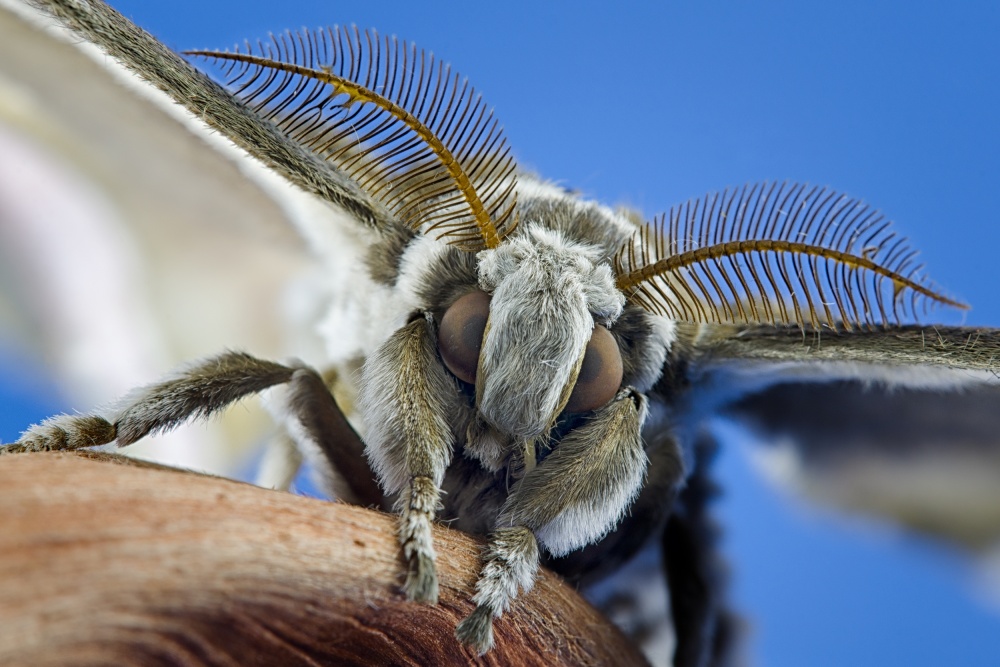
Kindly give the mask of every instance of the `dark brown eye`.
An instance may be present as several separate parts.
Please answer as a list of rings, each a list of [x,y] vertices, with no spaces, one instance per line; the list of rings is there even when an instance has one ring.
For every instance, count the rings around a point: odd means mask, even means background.
[[[575,385],[564,410],[568,412],[584,412],[600,408],[612,400],[621,386],[623,375],[623,363],[617,343],[611,333],[604,326],[596,325],[587,346],[581,368]]]
[[[438,342],[439,352],[446,367],[459,379],[474,385],[482,343],[489,313],[490,297],[482,291],[475,291],[461,297],[448,308],[443,317],[438,332]]]

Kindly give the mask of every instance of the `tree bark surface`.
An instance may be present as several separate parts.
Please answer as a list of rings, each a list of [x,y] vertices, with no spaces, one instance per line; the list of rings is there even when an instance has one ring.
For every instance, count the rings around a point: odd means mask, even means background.
[[[470,611],[481,543],[457,531],[437,526],[434,533],[441,587],[437,606],[407,602],[400,591],[403,569],[395,538],[395,518],[380,512],[272,491],[237,482],[136,464],[113,465],[111,456],[84,452],[10,455],[0,458],[0,665],[113,665],[644,665],[642,655],[588,603],[550,572],[541,572],[535,587],[495,624],[496,648],[481,658],[454,639],[454,625]]]

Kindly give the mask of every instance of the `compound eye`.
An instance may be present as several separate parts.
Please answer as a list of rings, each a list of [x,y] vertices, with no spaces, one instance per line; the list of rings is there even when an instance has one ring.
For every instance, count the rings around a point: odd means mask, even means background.
[[[591,338],[587,345],[581,367],[576,382],[564,411],[572,413],[584,412],[597,409],[609,403],[620,389],[623,378],[623,364],[619,348],[612,334],[603,326],[595,325]]]
[[[438,347],[442,360],[451,373],[466,383],[475,384],[479,358],[489,313],[490,296],[481,291],[474,291],[459,298],[445,312],[438,331]]]

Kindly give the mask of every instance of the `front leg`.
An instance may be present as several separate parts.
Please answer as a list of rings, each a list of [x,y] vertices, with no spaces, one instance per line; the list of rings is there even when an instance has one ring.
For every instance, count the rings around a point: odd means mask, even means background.
[[[191,418],[207,418],[240,399],[279,384],[287,383],[298,386],[304,383],[321,382],[316,372],[299,364],[285,365],[258,359],[241,352],[230,351],[186,366],[160,381],[129,393],[104,415],[59,415],[29,428],[15,444],[0,447],[0,454],[47,451],[68,451],[116,442],[122,448],[150,434],[170,431]],[[325,402],[317,402],[316,410],[340,412],[328,391]]]
[[[630,389],[623,389],[611,403],[597,411],[591,420],[565,437],[545,459],[520,480],[507,500],[489,544],[474,599],[477,608],[457,628],[457,638],[484,654],[493,645],[492,620],[502,615],[520,590],[527,591],[533,584],[538,565],[538,542],[554,556],[561,556],[598,541],[617,525],[640,491],[648,462],[641,436],[641,427],[646,411],[646,398]]]
[[[525,526],[499,528],[491,535],[473,600],[476,604],[475,610],[457,626],[456,633],[458,639],[474,648],[482,655],[493,646],[492,621],[503,614],[520,591],[527,592],[533,587],[539,564],[538,544],[534,533]]]
[[[366,453],[387,495],[399,493],[398,508],[400,512],[399,543],[409,568],[404,588],[409,599],[433,603],[437,601],[438,587],[430,525],[440,507],[440,485],[452,456],[454,436],[447,418],[460,409],[458,388],[437,357],[433,322],[430,315],[418,315],[389,338],[364,364],[359,399],[367,421]]]

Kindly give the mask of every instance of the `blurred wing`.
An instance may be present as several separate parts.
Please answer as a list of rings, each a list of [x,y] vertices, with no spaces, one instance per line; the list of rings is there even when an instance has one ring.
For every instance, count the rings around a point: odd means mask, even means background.
[[[293,353],[308,360],[321,354],[319,341],[301,333],[317,316],[322,294],[289,315],[285,295],[291,283],[316,266],[325,239],[304,239],[303,220],[343,228],[344,212],[303,192],[261,165],[174,101],[182,94],[150,85],[92,44],[19,3],[0,5],[0,336],[0,344],[28,350],[44,361],[60,380],[74,409],[85,409],[152,380],[181,361],[238,347],[268,358]],[[199,452],[183,462],[213,468],[211,455],[194,445]],[[146,48],[164,48],[136,30],[135,43]],[[350,249],[343,234],[325,245]],[[105,10],[96,3],[84,7],[81,13]]]
[[[943,537],[978,551],[1000,543],[1000,379],[997,375],[1000,330],[951,327],[906,327],[821,336],[770,328],[734,329],[703,329],[694,341],[693,386],[686,412],[697,423],[711,416],[723,416],[749,429],[763,445],[754,455],[770,477],[817,501],[890,519],[920,531]]]

